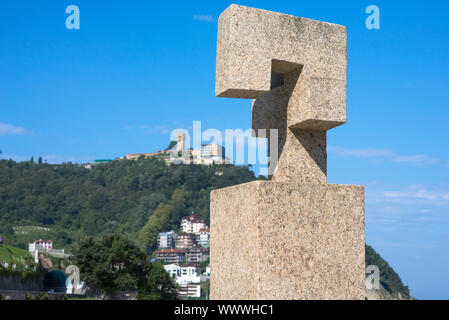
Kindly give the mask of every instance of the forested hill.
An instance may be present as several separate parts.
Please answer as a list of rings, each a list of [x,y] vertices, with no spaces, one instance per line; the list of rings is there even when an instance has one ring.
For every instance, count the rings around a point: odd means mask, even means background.
[[[365,255],[366,265],[375,265],[379,267],[380,273],[380,283],[382,287],[382,291],[384,291],[383,296],[376,297],[382,299],[406,299],[410,298],[410,293],[408,287],[404,285],[400,277],[392,267],[370,246],[366,245],[365,251]]]
[[[11,160],[0,160],[0,234],[6,244],[22,248],[35,239],[52,239],[56,248],[70,249],[72,245],[87,236],[99,236],[116,232],[127,235],[142,247],[151,251],[155,249],[157,232],[179,228],[179,218],[194,212],[209,221],[209,198],[211,190],[248,182],[257,179],[249,167],[239,167],[231,165],[210,166],[192,165],[175,165],[167,166],[163,160],[155,159],[132,161],[116,161],[89,169],[74,164],[53,165],[28,162],[17,163]],[[375,264],[380,267],[382,284],[387,291],[393,294],[400,292],[404,297],[408,296],[408,291],[395,271],[371,247],[367,247],[367,265]]]
[[[116,161],[89,169],[73,164],[54,165],[25,162],[17,163],[11,160],[0,160],[0,234],[8,244],[24,248],[27,242],[39,238],[55,240],[55,247],[69,247],[74,242],[87,236],[97,236],[114,232],[126,234],[133,239],[137,238],[141,229],[158,208],[159,216],[162,211],[169,215],[158,228],[177,228],[181,217],[194,212],[209,221],[209,196],[211,190],[255,180],[255,176],[249,167],[239,167],[231,165],[211,166],[185,165],[175,165],[167,166],[164,161],[156,159],[131,161]]]

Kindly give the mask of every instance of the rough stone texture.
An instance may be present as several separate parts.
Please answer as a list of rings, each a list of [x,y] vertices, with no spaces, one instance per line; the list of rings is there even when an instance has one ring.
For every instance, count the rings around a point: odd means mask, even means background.
[[[291,79],[291,74],[286,74],[284,80],[284,85],[273,89],[268,93],[260,98],[253,101],[252,112],[252,127],[257,134],[259,129],[265,129],[269,140],[270,138],[269,129],[278,129],[278,138],[277,143],[278,149],[276,154],[272,154],[271,149],[269,149],[271,169],[270,170],[270,177],[274,172],[273,180],[279,180],[279,179],[301,183],[317,183],[326,184],[326,130],[310,129],[301,127],[297,128],[288,128],[287,123],[287,113],[289,101],[291,97],[290,93],[295,81]]]
[[[216,86],[216,95],[220,97],[249,98],[258,100],[253,102],[253,129],[279,129],[279,151],[275,158],[270,157],[269,172],[282,180],[315,183],[326,183],[322,162],[325,157],[325,145],[316,146],[316,150],[305,149],[292,131],[302,129],[325,131],[344,123],[346,118],[346,28],[342,26],[243,6],[232,5],[220,15],[219,21],[217,47]],[[304,175],[305,171],[296,169],[299,161],[306,167],[315,170]],[[284,145],[292,145],[288,155],[282,155]],[[324,153],[318,157],[321,163],[315,163],[317,153]],[[275,172],[277,163],[279,163],[279,173]]]
[[[305,185],[283,182],[257,181],[211,192],[211,299],[365,299],[364,225],[364,194],[363,187],[338,185]]]
[[[326,131],[346,122],[346,29],[342,26],[232,4],[219,18],[217,53],[216,96],[254,99],[252,105],[252,126],[257,135],[269,138],[269,181],[261,181],[213,191],[211,197],[211,299],[365,299],[364,214],[364,187],[356,186],[327,185]],[[265,133],[257,131],[264,128]]]

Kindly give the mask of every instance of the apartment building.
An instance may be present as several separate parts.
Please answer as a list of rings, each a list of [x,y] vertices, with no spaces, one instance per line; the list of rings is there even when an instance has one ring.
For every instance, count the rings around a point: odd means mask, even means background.
[[[195,234],[187,233],[180,233],[175,240],[175,245],[176,249],[186,249],[194,247],[196,244],[196,238]]]
[[[207,228],[201,228],[196,236],[196,241],[198,245],[203,246],[209,246],[210,244],[210,230],[207,226]]]
[[[195,233],[195,234],[199,233],[200,229],[207,228],[205,220],[200,218],[197,214],[192,214],[190,215],[182,218],[181,221],[181,228],[184,233]]]
[[[175,247],[175,241],[177,237],[177,234],[172,230],[173,231],[166,232],[162,232],[158,234],[157,239],[157,243],[158,249],[162,249],[171,248]]]
[[[209,248],[205,248],[200,246],[198,247],[194,247],[186,250],[185,253],[185,258],[187,263],[200,263],[206,261],[208,258],[209,260],[210,252]]]
[[[185,262],[185,251],[176,249],[174,248],[167,248],[169,249],[164,249],[157,251],[156,252],[156,258],[159,262],[160,261],[168,263],[181,264]]]

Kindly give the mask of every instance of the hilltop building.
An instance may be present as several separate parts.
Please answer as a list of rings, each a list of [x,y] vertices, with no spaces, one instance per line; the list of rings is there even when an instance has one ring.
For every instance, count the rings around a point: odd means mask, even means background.
[[[186,136],[187,135],[180,133],[177,134],[177,139],[176,150],[177,152],[181,152],[185,150],[185,146]]]
[[[170,152],[167,150],[161,150],[155,153],[145,153],[127,154],[124,158],[124,159],[129,160],[137,160],[142,158],[147,159],[151,158],[152,157],[160,157],[166,160],[169,160],[170,156]]]
[[[223,146],[216,144],[202,144],[199,150],[185,147],[188,146],[186,134],[182,133],[177,133],[176,137],[176,141],[171,141],[167,149],[159,151],[155,153],[143,153],[127,154],[126,156],[118,158],[117,160],[137,160],[142,158],[147,159],[154,157],[158,157],[165,160],[168,165],[173,163],[177,164],[180,162],[184,164],[202,164],[206,165],[219,164],[228,164],[231,162],[225,156],[225,149]]]
[[[53,241],[51,240],[44,240],[38,239],[40,240],[35,240],[34,242],[29,244],[29,252],[34,252],[39,250],[46,251],[51,251],[53,248]]]
[[[109,159],[97,159],[99,160],[95,160],[92,162],[81,165],[88,169],[92,169],[93,167],[101,165],[108,164],[112,163],[113,160]]]
[[[220,164],[230,164],[229,159],[225,157],[225,147],[217,144],[202,144],[199,149],[186,148],[187,142],[186,134],[182,133],[178,133],[177,136],[176,141],[171,141],[167,149],[152,153],[137,153],[129,154],[116,158],[115,160],[130,160],[147,159],[155,157],[162,159],[166,162],[167,165],[180,163],[187,164],[201,164],[205,165]],[[99,159],[92,162],[79,165],[91,170],[96,166],[112,163],[114,160],[108,159]]]
[[[222,146],[217,144],[204,144],[201,146],[200,155],[201,159],[204,164],[213,164],[211,163],[221,164],[226,162],[225,153],[225,147]]]

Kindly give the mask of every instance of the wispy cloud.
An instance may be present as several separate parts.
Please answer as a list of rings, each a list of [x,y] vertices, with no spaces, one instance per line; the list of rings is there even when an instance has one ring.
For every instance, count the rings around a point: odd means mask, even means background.
[[[122,130],[131,131],[137,131],[141,132],[145,134],[152,134],[156,133],[167,134],[171,133],[173,129],[166,125],[155,125],[141,124],[139,125],[130,125],[124,126],[123,125]]]
[[[440,161],[439,159],[431,157],[427,155],[423,155],[403,156],[395,156],[394,159],[395,162],[406,163],[418,165],[429,165],[439,163]]]
[[[215,22],[215,18],[210,15],[204,14],[198,14],[200,15],[195,15],[194,14],[193,19],[199,21],[206,22],[210,23]]]
[[[28,130],[25,128],[9,124],[0,122],[0,136],[13,135],[23,135],[28,133]]]
[[[164,134],[168,134],[171,133],[173,129],[172,129],[167,126],[162,125],[158,125],[153,128],[154,131]]]
[[[431,191],[424,189],[420,189],[415,191],[414,190],[404,191],[385,191],[383,195],[387,198],[394,198],[415,199],[420,199],[432,201],[436,200],[440,200],[449,201],[449,192],[439,192]]]
[[[340,157],[351,157],[373,159],[382,159],[393,162],[402,163],[421,166],[437,164],[441,162],[440,159],[423,154],[413,155],[401,155],[397,154],[391,150],[385,149],[376,149],[370,148],[352,149],[344,148],[336,146],[329,146],[328,150],[333,153]]]
[[[418,185],[413,185],[395,186],[397,187],[379,185],[366,188],[366,213],[367,225],[374,226],[381,226],[385,228],[395,229],[403,227],[421,227],[426,228],[424,224],[440,227],[449,226],[449,186],[445,185],[441,186],[429,185]]]
[[[368,148],[364,149],[349,149],[336,146],[330,146],[329,145],[328,150],[334,152],[339,156],[344,157],[352,157],[365,158],[386,157],[390,157],[394,155],[393,151],[382,149],[372,149]]]

